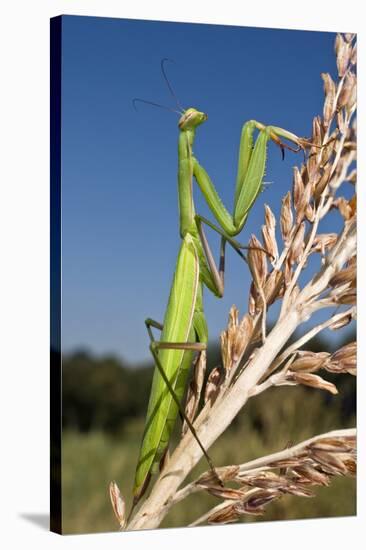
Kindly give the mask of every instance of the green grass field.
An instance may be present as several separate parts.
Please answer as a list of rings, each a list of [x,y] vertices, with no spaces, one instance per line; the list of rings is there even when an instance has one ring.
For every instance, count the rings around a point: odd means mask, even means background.
[[[94,431],[84,434],[68,430],[64,432],[63,449],[62,489],[63,495],[63,533],[86,533],[119,530],[109,501],[108,486],[110,481],[115,479],[129,505],[134,473],[143,429],[143,419],[129,422],[127,428],[118,436],[108,436],[101,432]],[[244,462],[284,448],[288,441],[299,442],[314,435],[330,430],[354,426],[355,418],[343,418],[336,396],[327,404],[322,393],[301,388],[274,388],[251,400],[230,428],[215,444],[209,452],[217,466]],[[306,498],[286,496],[268,506],[266,514],[261,517],[246,516],[246,522],[355,515],[356,511],[356,483],[354,479],[337,477],[329,487],[316,489],[316,498]],[[217,504],[219,500],[203,493],[193,495],[172,509],[161,527],[178,527],[186,525]],[[195,478],[198,473],[208,469],[203,459],[192,474]]]

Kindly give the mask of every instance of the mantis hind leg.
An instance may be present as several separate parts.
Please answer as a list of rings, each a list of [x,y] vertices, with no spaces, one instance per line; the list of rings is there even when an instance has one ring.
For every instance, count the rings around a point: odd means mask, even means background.
[[[196,335],[198,339],[202,338],[204,342],[190,341],[185,343],[157,341],[154,339],[150,326],[161,330],[163,329],[163,325],[151,319],[146,319],[145,323],[147,327],[151,341],[149,348],[154,358],[157,367],[175,403],[182,418],[192,434],[206,459],[211,470],[220,485],[223,486],[223,482],[218,475],[211,459],[201,442],[194,427],[183,406],[176,392],[178,386],[185,385],[186,373],[181,371],[177,376],[174,384],[169,380],[161,363],[158,352],[159,349],[183,349],[189,351],[205,352],[207,345],[207,327],[201,306],[201,301],[199,298],[198,303],[198,309],[195,310],[193,321],[193,325],[190,336]],[[187,358],[190,366],[191,360],[191,353]],[[185,368],[181,370],[186,371],[187,365]],[[167,443],[163,441],[163,446]]]

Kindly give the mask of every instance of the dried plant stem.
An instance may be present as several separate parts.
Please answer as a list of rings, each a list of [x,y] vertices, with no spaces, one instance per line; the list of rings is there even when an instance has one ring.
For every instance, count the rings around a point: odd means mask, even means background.
[[[250,393],[267,370],[281,349],[295,331],[297,327],[311,315],[312,311],[307,308],[306,303],[312,296],[317,295],[327,289],[330,280],[356,252],[356,245],[355,224],[346,224],[341,236],[329,255],[325,264],[320,272],[308,283],[288,310],[286,317],[279,321],[269,334],[263,346],[258,349],[251,362],[238,378],[235,384],[226,391],[224,400],[219,397],[210,410],[206,406],[196,421],[196,431],[204,447],[208,449],[226,429],[250,397]],[[167,505],[172,498],[183,481],[202,456],[202,452],[191,434],[187,433],[171,457],[167,466],[156,482],[150,496],[143,504],[131,521],[127,529],[142,529],[158,527],[167,512]]]

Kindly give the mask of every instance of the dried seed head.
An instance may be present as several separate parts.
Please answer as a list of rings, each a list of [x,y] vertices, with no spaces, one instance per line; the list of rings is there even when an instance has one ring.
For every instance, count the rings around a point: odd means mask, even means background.
[[[315,184],[313,190],[313,197],[316,202],[317,202],[329,182],[332,166],[329,162],[325,167],[322,173],[322,174],[318,180]]]
[[[289,191],[285,196],[282,201],[282,205],[280,223],[282,236],[285,246],[288,246],[289,242],[290,233],[293,225],[293,217],[291,205],[291,195]]]
[[[125,528],[126,520],[126,504],[115,481],[112,481],[109,486],[109,492],[113,510],[121,529]]]
[[[286,378],[287,380],[291,381],[318,389],[322,389],[328,391],[333,394],[338,394],[338,391],[335,385],[325,380],[319,376],[314,374],[302,372],[296,372],[288,371]]]
[[[336,89],[335,84],[331,77],[329,73],[322,73],[321,76],[323,80],[324,84],[325,99],[324,104],[323,113],[323,117],[324,127],[328,128],[333,117],[336,111]]]

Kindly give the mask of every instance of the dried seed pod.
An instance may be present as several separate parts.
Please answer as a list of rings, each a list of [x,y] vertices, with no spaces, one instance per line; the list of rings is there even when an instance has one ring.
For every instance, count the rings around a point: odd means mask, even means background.
[[[346,176],[345,181],[347,181],[353,184],[356,184],[357,182],[357,171],[358,170],[354,169]]]
[[[342,461],[347,470],[347,475],[351,475],[352,477],[356,476],[357,471],[357,467],[355,458],[354,457],[350,457]]]
[[[211,406],[214,403],[220,391],[221,385],[225,378],[224,371],[219,367],[215,367],[211,372],[208,378],[205,389],[204,399],[204,403],[210,402]]]
[[[252,235],[248,247],[248,262],[253,279],[254,282],[258,289],[263,288],[268,271],[267,264],[267,256],[260,242],[255,235]]]
[[[348,267],[341,270],[332,277],[329,282],[329,286],[336,287],[339,285],[345,285],[347,284],[354,288],[356,287],[356,267],[355,265]]]
[[[311,387],[328,391],[334,395],[338,394],[338,391],[335,385],[325,380],[319,376],[314,374],[302,372],[296,372],[288,371],[286,378],[287,380],[291,381]]]
[[[227,373],[233,366],[235,366],[242,357],[251,338],[254,326],[252,317],[249,315],[244,315],[241,321],[239,323],[239,312],[235,305],[230,309],[228,325],[227,329],[221,333],[221,349],[224,367]]]
[[[245,485],[265,489],[273,489],[278,490],[282,488],[286,482],[285,478],[273,472],[269,471],[265,471],[258,474],[254,474],[249,476],[245,476],[241,478],[241,482]]]
[[[298,211],[299,207],[304,191],[304,183],[302,179],[301,174],[298,168],[299,167],[294,167],[293,178],[293,186],[292,190],[293,202],[295,210]]]
[[[298,484],[293,483],[288,485],[282,489],[282,492],[296,496],[306,497],[310,498],[315,496],[315,493],[309,489]]]
[[[113,510],[121,529],[125,528],[126,520],[126,504],[115,481],[112,481],[109,486],[109,492]]]
[[[292,263],[290,262],[289,255],[288,255],[284,263],[284,282],[285,288],[287,288],[291,282],[293,275],[292,267]]]
[[[337,330],[347,325],[352,321],[353,317],[352,313],[349,313],[349,314],[337,320],[329,326],[329,329],[333,330]]]
[[[356,65],[357,63],[357,42],[353,47],[351,55],[350,62],[352,65]]]
[[[267,277],[264,288],[264,294],[267,306],[269,306],[274,303],[275,300],[282,297],[284,293],[284,286],[283,284],[284,280],[284,276],[282,272],[278,270],[273,270]]]
[[[352,48],[351,44],[343,39],[342,35],[338,34],[336,40],[335,46],[337,62],[338,74],[341,79],[344,76],[349,64],[352,52]]]
[[[353,448],[347,442],[338,439],[330,438],[323,438],[314,442],[309,445],[309,449],[314,450],[329,452],[333,452],[342,453],[349,452]]]
[[[353,73],[349,73],[347,76],[348,82],[349,87],[350,85],[350,92],[346,105],[347,112],[349,113],[355,108],[357,99],[357,82],[356,75]]]
[[[340,132],[343,133],[346,131],[346,120],[344,114],[342,110],[338,110],[340,111],[337,111],[337,126]]]
[[[322,127],[319,116],[313,118],[312,129],[312,143],[319,147],[322,145],[322,137],[323,139],[322,131]],[[315,147],[315,151],[313,152],[317,152]]]
[[[276,223],[276,219],[273,213],[268,205],[265,205],[265,226],[262,226],[262,233],[265,247],[272,256],[272,263],[278,260],[278,249],[275,232]]]
[[[315,485],[328,486],[330,482],[329,476],[319,471],[315,468],[308,464],[304,464],[304,465],[296,467],[294,470],[295,473],[300,475],[308,479],[311,483]]]
[[[297,454],[296,458],[291,458],[274,461],[268,464],[271,468],[285,468],[297,466],[299,461],[299,458],[307,456],[306,452],[301,453],[303,454]]]
[[[315,207],[310,204],[308,204],[305,209],[305,218],[311,223],[313,223],[315,220]]]
[[[345,372],[356,376],[357,360],[357,346],[356,342],[351,342],[332,354],[329,367],[327,370],[331,371],[334,369],[341,372]]]
[[[320,234],[315,237],[313,243],[311,250],[311,252],[320,252],[324,255],[327,250],[329,250],[333,247],[336,242],[339,236],[335,233],[328,233],[326,234]]]
[[[335,453],[331,453],[323,451],[313,450],[311,452],[311,456],[314,461],[321,465],[323,470],[324,467],[332,472],[336,475],[338,474],[345,475],[347,474],[347,469],[342,460],[339,459]]]
[[[356,305],[357,299],[357,294],[355,289],[351,289],[350,291],[345,292],[341,294],[332,296],[333,299],[335,303],[345,305]]]
[[[285,196],[282,201],[282,205],[280,221],[282,237],[284,242],[285,246],[288,246],[289,240],[290,235],[293,224],[293,217],[291,205],[291,195],[289,191]]]
[[[313,197],[316,202],[317,202],[329,182],[330,175],[331,173],[332,166],[329,162],[325,167],[321,176],[315,184],[313,190]]]
[[[331,77],[329,73],[322,73],[321,76],[323,80],[324,84],[325,99],[324,103],[323,114],[323,119],[324,125],[327,129],[336,111],[336,89],[335,84]]]
[[[239,489],[235,489],[227,487],[222,487],[215,485],[205,485],[205,490],[212,495],[226,500],[242,500],[245,496],[245,491]]]
[[[356,86],[356,74],[349,72],[345,77],[342,86],[341,90],[338,97],[337,108],[340,109],[348,105],[348,109],[352,108],[355,102],[356,98],[355,90]]]
[[[302,220],[309,205],[310,205],[310,201],[312,196],[312,186],[309,184],[305,186],[305,187],[302,194],[298,204],[298,206],[296,210],[296,224],[299,224]]]
[[[254,284],[252,280],[252,282],[250,288],[249,296],[248,301],[248,312],[251,317],[255,316],[257,312],[257,299],[258,293]]]
[[[232,466],[228,466],[224,467],[216,468],[216,472],[217,474],[223,482],[231,481],[235,479],[240,469],[239,465],[234,465]],[[202,486],[213,485],[217,480],[217,479],[212,471],[213,470],[209,470],[203,474],[197,479],[196,484]]]
[[[280,496],[282,494],[277,491],[265,489],[260,489],[256,490],[253,490],[246,500],[236,503],[234,506],[235,511],[240,515],[245,514],[258,515],[262,515],[264,512],[264,506]]]
[[[302,256],[305,246],[304,240],[305,234],[305,222],[302,222],[297,231],[295,237],[292,242],[292,245],[289,252],[289,260],[292,264],[296,262],[298,263]]]
[[[210,524],[225,524],[233,522],[238,519],[238,515],[236,512],[233,504],[228,504],[230,505],[225,506],[214,512],[208,516],[207,521]]]
[[[309,351],[298,351],[298,357],[291,365],[291,371],[298,372],[315,372],[321,368],[324,368],[324,366],[327,362],[330,356],[330,354],[326,352],[321,352],[317,353]]]
[[[349,221],[355,215],[356,211],[356,195],[354,195],[351,200],[347,201],[344,197],[340,197],[334,201],[333,202],[333,206],[337,208],[342,216],[345,220],[345,221]]]

